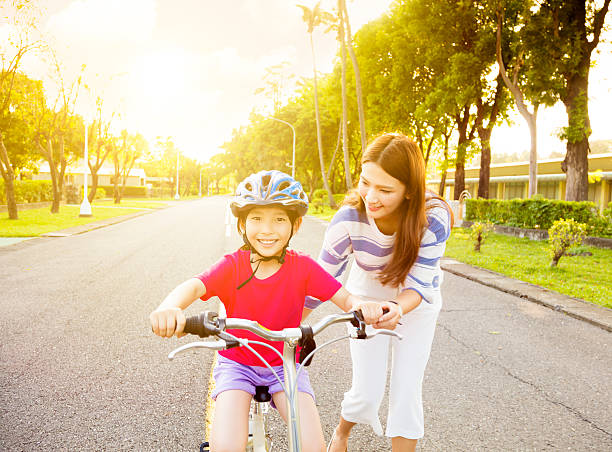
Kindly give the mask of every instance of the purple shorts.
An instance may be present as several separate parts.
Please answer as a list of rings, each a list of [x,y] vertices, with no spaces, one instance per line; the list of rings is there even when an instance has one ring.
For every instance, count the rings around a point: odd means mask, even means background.
[[[282,391],[282,387],[276,378],[267,367],[253,366],[245,365],[219,355],[217,355],[217,363],[213,371],[213,377],[215,381],[215,387],[210,398],[215,399],[222,392],[230,390],[241,390],[254,395],[256,386],[268,386],[271,395]],[[308,375],[305,369],[299,373],[297,391],[309,394],[315,399],[314,392],[310,383]],[[272,367],[284,385],[284,373],[283,366],[272,366]],[[274,407],[274,403],[270,404]]]

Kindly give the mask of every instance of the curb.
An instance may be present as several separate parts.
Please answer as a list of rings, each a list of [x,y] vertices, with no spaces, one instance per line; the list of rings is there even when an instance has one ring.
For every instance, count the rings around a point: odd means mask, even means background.
[[[612,309],[590,303],[580,299],[567,296],[533,284],[507,277],[492,271],[468,265],[451,258],[443,257],[441,261],[442,270],[518,297],[528,300],[586,322],[612,333]]]

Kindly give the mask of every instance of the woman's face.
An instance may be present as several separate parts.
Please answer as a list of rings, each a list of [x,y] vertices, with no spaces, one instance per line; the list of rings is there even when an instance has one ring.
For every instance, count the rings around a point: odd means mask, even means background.
[[[372,162],[367,162],[363,164],[358,186],[359,193],[365,204],[367,215],[376,220],[385,219],[395,214],[398,208],[402,203],[405,198],[406,188],[404,184],[399,180],[393,177],[383,170],[381,166]]]

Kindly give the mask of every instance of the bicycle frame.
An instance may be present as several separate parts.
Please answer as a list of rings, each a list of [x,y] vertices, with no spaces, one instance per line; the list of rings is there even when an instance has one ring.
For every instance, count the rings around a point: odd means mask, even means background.
[[[301,441],[297,393],[297,377],[303,368],[303,364],[296,370],[295,352],[299,342],[305,334],[301,328],[288,328],[278,331],[269,330],[253,320],[215,317],[214,313],[204,312],[199,316],[188,318],[184,332],[206,337],[212,335],[216,336],[221,339],[213,341],[200,341],[187,344],[177,348],[168,355],[168,359],[173,359],[175,355],[191,348],[207,348],[213,350],[221,350],[235,346],[245,346],[252,352],[272,371],[272,367],[248,343],[263,345],[272,349],[282,358],[284,373],[284,386],[281,382],[286,396],[288,452],[301,452]],[[393,331],[385,330],[378,330],[367,335],[365,331],[365,325],[359,313],[350,312],[342,314],[329,315],[325,317],[311,327],[313,337],[332,324],[344,322],[351,322],[356,328],[355,336],[348,334],[331,340],[314,349],[302,362],[307,362],[315,352],[337,341],[351,337],[362,339],[366,339],[379,334],[391,335],[401,339],[401,335]],[[238,338],[226,332],[225,329],[241,329],[250,331],[265,339],[284,342],[282,355],[274,348],[265,343],[242,338]],[[210,322],[213,318],[217,323]]]

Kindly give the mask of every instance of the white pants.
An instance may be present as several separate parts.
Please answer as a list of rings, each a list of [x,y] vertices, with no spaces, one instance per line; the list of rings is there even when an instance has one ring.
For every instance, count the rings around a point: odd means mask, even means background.
[[[389,350],[390,345],[392,352],[389,409],[385,435],[390,438],[399,436],[409,439],[423,438],[424,432],[424,421],[422,401],[422,384],[424,373],[430,354],[437,319],[441,305],[440,299],[437,304],[431,305],[422,300],[418,307],[403,316],[395,330],[403,336],[402,340],[388,336],[379,336],[366,340],[350,339],[350,348],[353,365],[352,387],[343,397],[341,416],[348,422],[370,424],[377,435],[382,435],[382,428],[378,414],[386,386]]]

